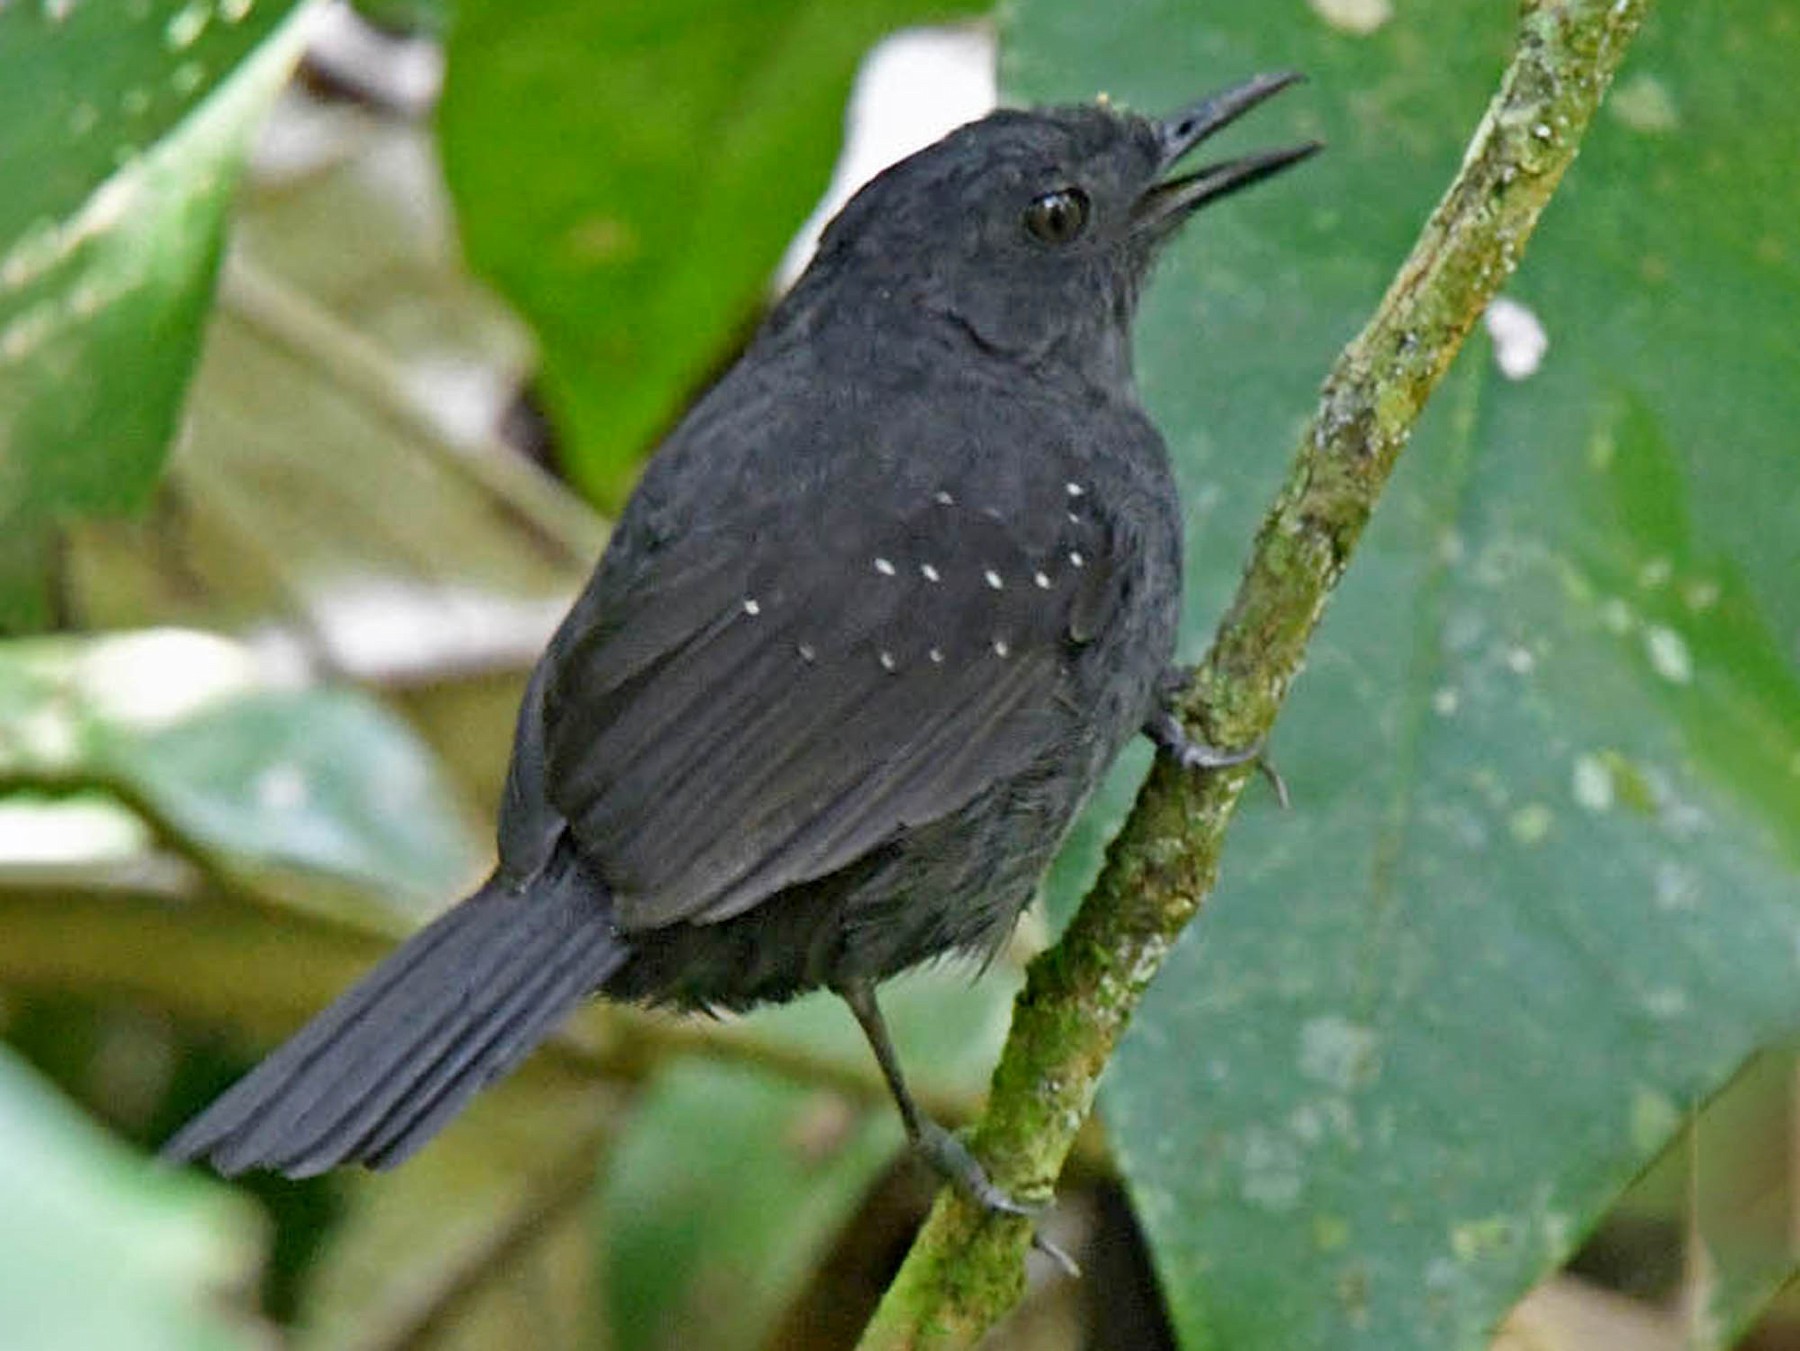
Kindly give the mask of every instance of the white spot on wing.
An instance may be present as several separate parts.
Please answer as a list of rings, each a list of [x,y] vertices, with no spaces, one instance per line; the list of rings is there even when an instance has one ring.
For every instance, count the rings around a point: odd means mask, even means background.
[[[1004,584],[1000,575],[994,569],[986,569],[984,573],[984,579],[989,587],[996,590],[1003,589]]]
[[[1034,581],[1037,586],[1042,589],[1049,589],[1052,584],[1050,577],[1044,571],[1038,571],[1034,573]]]
[[[893,577],[896,572],[895,565],[889,560],[884,557],[876,557],[874,561],[874,567],[876,571],[884,576]]]
[[[810,663],[814,661],[816,656],[816,650],[809,644],[803,642],[796,645],[797,653],[804,662]]]
[[[942,664],[944,660],[944,655],[940,649],[934,647],[928,650],[928,658],[934,664]]]
[[[928,563],[920,564],[921,575],[929,582],[936,583],[941,580],[941,575],[935,567]]]
[[[1068,555],[1068,559],[1072,566],[1076,568],[1081,568],[1085,566],[1085,557],[1078,551],[1071,550]]]
[[[945,490],[939,490],[934,495],[934,500],[941,505],[949,506],[954,504],[954,499],[951,493]]]
[[[1010,653],[1010,647],[1006,640],[996,638],[992,645],[995,655],[1001,658],[1007,657]]]
[[[744,599],[742,608],[746,614],[753,617],[759,615],[761,611],[760,603],[753,597]]]

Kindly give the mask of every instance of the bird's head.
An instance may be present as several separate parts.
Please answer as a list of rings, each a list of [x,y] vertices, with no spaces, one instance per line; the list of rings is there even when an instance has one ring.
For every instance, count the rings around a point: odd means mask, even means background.
[[[1071,361],[1079,368],[1129,366],[1129,326],[1140,285],[1159,246],[1201,207],[1301,160],[1320,148],[1312,142],[1248,155],[1178,174],[1178,165],[1209,136],[1297,79],[1298,75],[1264,75],[1191,104],[1167,118],[1151,119],[1102,104],[990,114],[893,166],[865,186],[830,225],[800,293],[830,306],[846,305],[877,323],[907,322],[909,313],[954,326],[983,348],[1032,363]]]

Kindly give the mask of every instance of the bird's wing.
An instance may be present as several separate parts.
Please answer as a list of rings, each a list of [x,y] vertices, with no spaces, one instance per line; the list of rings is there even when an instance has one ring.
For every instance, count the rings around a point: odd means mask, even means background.
[[[1057,482],[1012,492],[1008,510],[1049,513],[1056,525],[1023,531],[1009,524],[1007,511],[939,489],[872,523],[869,506],[819,491],[819,503],[794,502],[670,542],[629,582],[584,598],[587,617],[553,647],[544,714],[548,795],[615,894],[617,920],[626,930],[727,919],[787,886],[833,872],[907,828],[949,814],[1050,748],[1072,712],[1057,703],[1067,661],[1104,620],[1117,579],[1101,522],[1067,511]]]

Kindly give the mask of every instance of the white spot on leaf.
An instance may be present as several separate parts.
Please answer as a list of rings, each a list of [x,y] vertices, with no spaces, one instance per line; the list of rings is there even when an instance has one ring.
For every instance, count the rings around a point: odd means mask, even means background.
[[[1681,1109],[1665,1095],[1655,1089],[1640,1087],[1634,1092],[1630,1110],[1630,1133],[1633,1143],[1641,1153],[1659,1152],[1684,1119]]]
[[[1681,911],[1693,908],[1700,896],[1700,881],[1692,870],[1677,862],[1664,860],[1659,862],[1653,875],[1653,898],[1658,909],[1665,911]]]
[[[1620,123],[1637,132],[1651,135],[1671,133],[1679,126],[1680,116],[1674,100],[1666,84],[1654,75],[1642,72],[1620,82],[1607,98],[1605,106]]]
[[[1340,31],[1359,36],[1365,36],[1378,30],[1393,18],[1392,0],[1309,0],[1309,4],[1315,13],[1330,26]]]
[[[1696,612],[1704,612],[1714,607],[1720,599],[1721,591],[1718,583],[1708,579],[1698,579],[1683,583],[1681,590],[1682,599],[1689,609]]]
[[[1509,821],[1509,828],[1514,838],[1521,844],[1534,846],[1542,842],[1548,835],[1555,820],[1550,809],[1542,803],[1528,803],[1513,813]]]
[[[1300,1069],[1307,1077],[1346,1092],[1372,1081],[1377,1068],[1376,1035],[1372,1029],[1336,1015],[1324,1015],[1310,1020],[1301,1027]]]
[[[263,771],[255,780],[254,791],[259,806],[271,812],[286,812],[295,810],[304,805],[310,796],[310,790],[305,775],[299,766],[291,764],[275,764]]]
[[[1516,381],[1524,380],[1537,371],[1548,348],[1548,336],[1541,322],[1532,310],[1516,301],[1501,295],[1490,304],[1484,316],[1485,326],[1492,340],[1496,364],[1506,378]]]
[[[1241,1159],[1243,1174],[1241,1188],[1244,1199],[1254,1205],[1271,1210],[1290,1210],[1299,1198],[1302,1185],[1301,1160],[1298,1148],[1293,1142],[1259,1126],[1253,1126],[1246,1132]]]
[[[1644,637],[1646,652],[1652,668],[1665,679],[1677,684],[1688,684],[1693,674],[1692,658],[1683,636],[1664,626],[1650,626],[1645,631]]]
[[[173,51],[185,50],[199,38],[211,18],[210,6],[197,0],[191,0],[167,20],[164,31],[165,43]]]
[[[1573,765],[1571,787],[1576,802],[1585,809],[1598,813],[1610,810],[1615,801],[1615,788],[1612,770],[1603,758],[1585,753],[1577,757]]]

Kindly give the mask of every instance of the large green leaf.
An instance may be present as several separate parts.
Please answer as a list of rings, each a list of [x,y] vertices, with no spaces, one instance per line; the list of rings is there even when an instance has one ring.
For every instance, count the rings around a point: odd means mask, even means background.
[[[54,3],[0,6],[0,156],[9,188],[0,201],[0,526],[7,538],[5,575],[0,575],[0,623],[28,622],[41,597],[33,594],[30,540],[43,538],[50,520],[80,513],[123,510],[139,504],[162,464],[198,346],[223,224],[244,139],[295,55],[298,25],[277,28],[292,0],[144,0],[136,6]]]
[[[877,36],[902,24],[985,9],[966,0],[789,0],[754,6],[715,0],[628,6],[565,0],[522,8],[499,0],[469,0],[457,5],[441,119],[447,166],[472,258],[535,323],[543,343],[546,393],[568,436],[567,464],[579,482],[608,507],[619,504],[645,451],[726,352],[732,332],[755,317],[783,248],[826,184],[856,61]]]
[[[1532,1279],[1554,1266],[1697,1103],[1800,1013],[1800,699],[1793,640],[1800,627],[1799,345],[1800,263],[1793,244],[1800,189],[1771,154],[1766,131],[1800,120],[1800,27],[1780,0],[1659,9],[1509,291],[1540,318],[1550,342],[1540,370],[1519,382],[1501,375],[1487,340],[1473,342],[1420,430],[1327,618],[1272,749],[1296,791],[1292,814],[1253,798],[1235,828],[1219,895],[1169,961],[1119,1056],[1102,1103],[1187,1344],[1241,1348],[1473,1348]],[[1178,246],[1148,298],[1141,343],[1144,390],[1180,461],[1192,551],[1186,643],[1196,653],[1215,620],[1329,357],[1366,314],[1462,153],[1510,39],[1507,8],[1473,2],[1405,7],[1368,36],[1333,27],[1314,11],[1248,3],[1087,5],[1023,0],[1009,32],[1002,73],[1015,97],[1113,96],[1155,111],[1260,68],[1300,67],[1314,82],[1233,135],[1235,145],[1322,134],[1330,152],[1292,177],[1208,213]],[[1126,798],[1122,782],[1060,878],[1070,891]]]
[[[304,868],[369,886],[401,912],[426,913],[474,878],[480,859],[428,754],[403,724],[364,696],[348,691],[268,688],[247,649],[208,635],[171,630],[84,640],[20,640],[0,648],[0,785],[44,793],[88,790],[143,808],[205,853],[227,863]],[[15,800],[0,796],[0,813],[16,809]]]
[[[248,1210],[222,1187],[160,1169],[111,1142],[8,1054],[0,1050],[0,1308],[5,1310],[4,1344],[15,1351],[53,1351],[81,1347],[137,1351],[218,1351],[267,1345],[265,1333],[223,1311],[219,1297],[251,1280],[260,1259],[257,1229]]]

